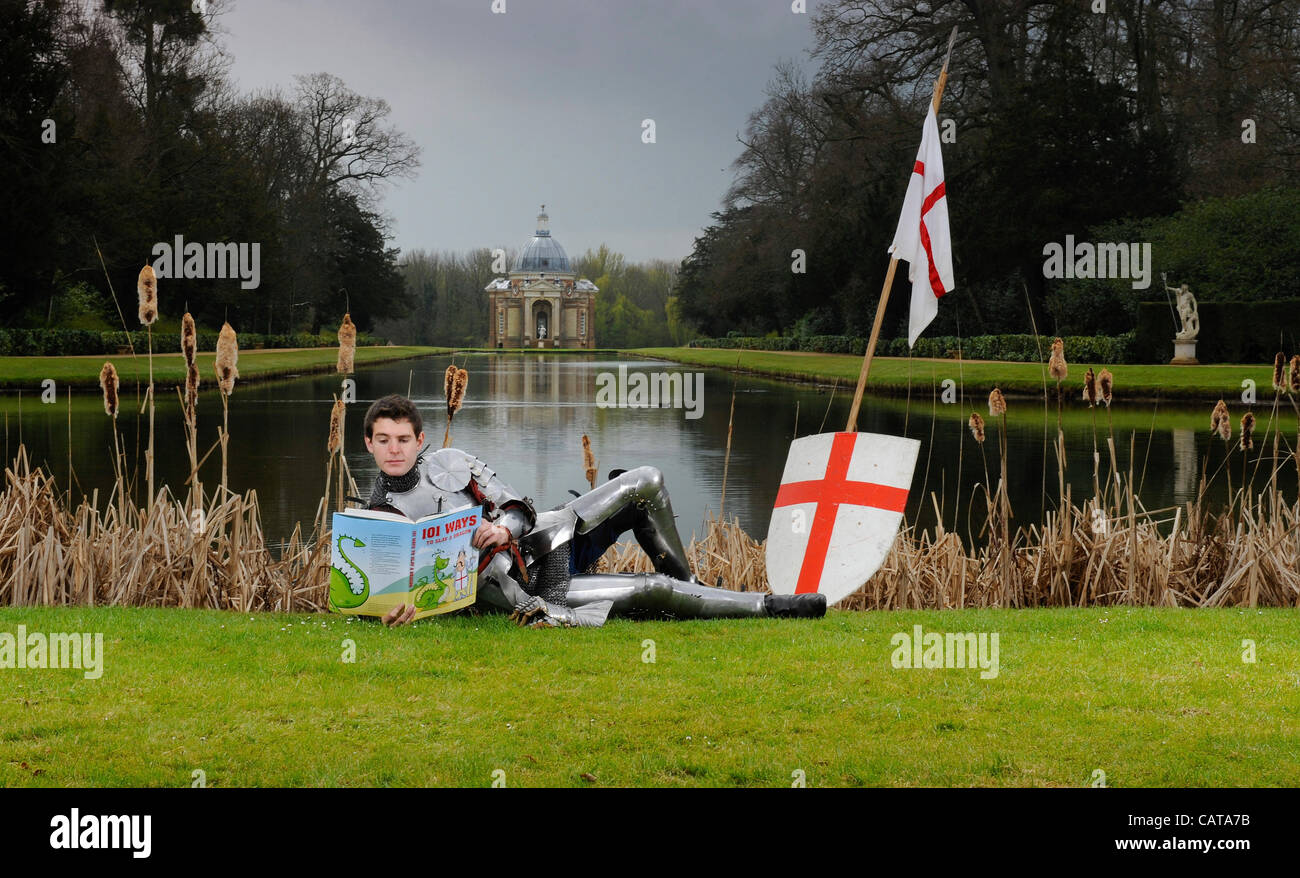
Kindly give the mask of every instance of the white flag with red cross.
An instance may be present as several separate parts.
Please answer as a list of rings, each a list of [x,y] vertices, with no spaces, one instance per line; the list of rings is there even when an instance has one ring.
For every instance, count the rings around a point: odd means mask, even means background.
[[[935,109],[931,106],[925,118],[922,141],[913,169],[896,232],[888,253],[909,263],[909,278],[912,284],[908,334],[910,348],[938,313],[938,300],[955,286],[952,265],[952,251],[943,165]]]
[[[801,437],[792,442],[770,522],[765,553],[769,585],[775,594],[822,593],[832,605],[856,590],[879,569],[891,548],[902,519],[920,447],[918,440],[884,434],[840,432]]]

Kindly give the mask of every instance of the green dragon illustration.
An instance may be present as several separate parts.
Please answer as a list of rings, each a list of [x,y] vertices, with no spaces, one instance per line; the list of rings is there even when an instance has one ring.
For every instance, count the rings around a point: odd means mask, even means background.
[[[431,609],[437,605],[451,583],[450,579],[440,575],[450,564],[450,560],[439,552],[434,561],[433,576],[433,583],[429,583],[426,577],[422,577],[416,582],[417,592],[414,602],[418,609]]]
[[[369,577],[343,552],[343,541],[348,540],[356,547],[365,547],[365,543],[351,536],[341,535],[336,540],[338,553],[347,567],[331,566],[330,577],[330,601],[333,606],[342,609],[351,609],[361,606],[368,599],[370,592]]]

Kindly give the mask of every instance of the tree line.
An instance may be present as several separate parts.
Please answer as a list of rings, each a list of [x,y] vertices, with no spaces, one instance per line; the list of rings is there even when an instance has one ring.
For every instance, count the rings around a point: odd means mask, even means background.
[[[1120,309],[1094,307],[1087,283],[1057,284],[1043,276],[1043,247],[1071,235],[1150,233],[1157,218],[1172,218],[1161,230],[1191,229],[1187,240],[1156,237],[1155,265],[1181,282],[1224,285],[1205,260],[1202,247],[1223,247],[1197,223],[1202,214],[1238,217],[1259,240],[1293,240],[1299,228],[1277,233],[1280,217],[1248,212],[1252,193],[1287,193],[1300,178],[1300,0],[935,0],[922,11],[910,0],[828,0],[811,17],[817,70],[809,79],[791,62],[778,65],[762,106],[751,113],[734,166],[736,179],[680,269],[678,313],[706,334],[868,335],[927,103],[954,25],[960,29],[939,114],[958,287],[929,331],[936,334],[1052,331],[1102,332],[1130,322],[1135,298],[1162,298],[1162,289],[1119,292],[1113,283],[1103,297]],[[909,287],[902,265],[886,319],[885,337],[904,335]],[[1257,296],[1256,287],[1240,283],[1232,295]],[[1269,295],[1300,297],[1295,285]],[[1273,247],[1271,263],[1294,257]]]
[[[120,329],[117,307],[133,313],[136,275],[161,242],[259,243],[259,287],[245,290],[237,278],[204,277],[160,283],[161,312],[175,321],[187,306],[202,326],[229,320],[238,330],[280,333],[335,327],[346,309],[361,330],[412,308],[376,199],[384,181],[414,174],[420,149],[386,121],[391,109],[384,100],[358,94],[328,72],[296,76],[292,88],[237,94],[228,77],[230,61],[220,41],[221,0],[195,4],[188,0],[0,0],[0,184],[10,209],[0,214],[0,325]]]

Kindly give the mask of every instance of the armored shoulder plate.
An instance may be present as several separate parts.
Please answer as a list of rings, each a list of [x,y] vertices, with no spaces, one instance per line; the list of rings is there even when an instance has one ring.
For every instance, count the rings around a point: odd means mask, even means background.
[[[462,490],[467,486],[471,477],[471,465],[476,459],[462,451],[452,448],[443,448],[426,457],[424,463],[425,478],[435,487],[444,492],[454,492]]]

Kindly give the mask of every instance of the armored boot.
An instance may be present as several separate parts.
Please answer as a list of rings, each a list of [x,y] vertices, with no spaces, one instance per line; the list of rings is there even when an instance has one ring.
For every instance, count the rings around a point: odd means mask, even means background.
[[[775,617],[794,618],[820,618],[826,615],[827,603],[825,595],[817,593],[804,593],[806,594],[784,595],[766,594],[764,602],[767,615]]]

